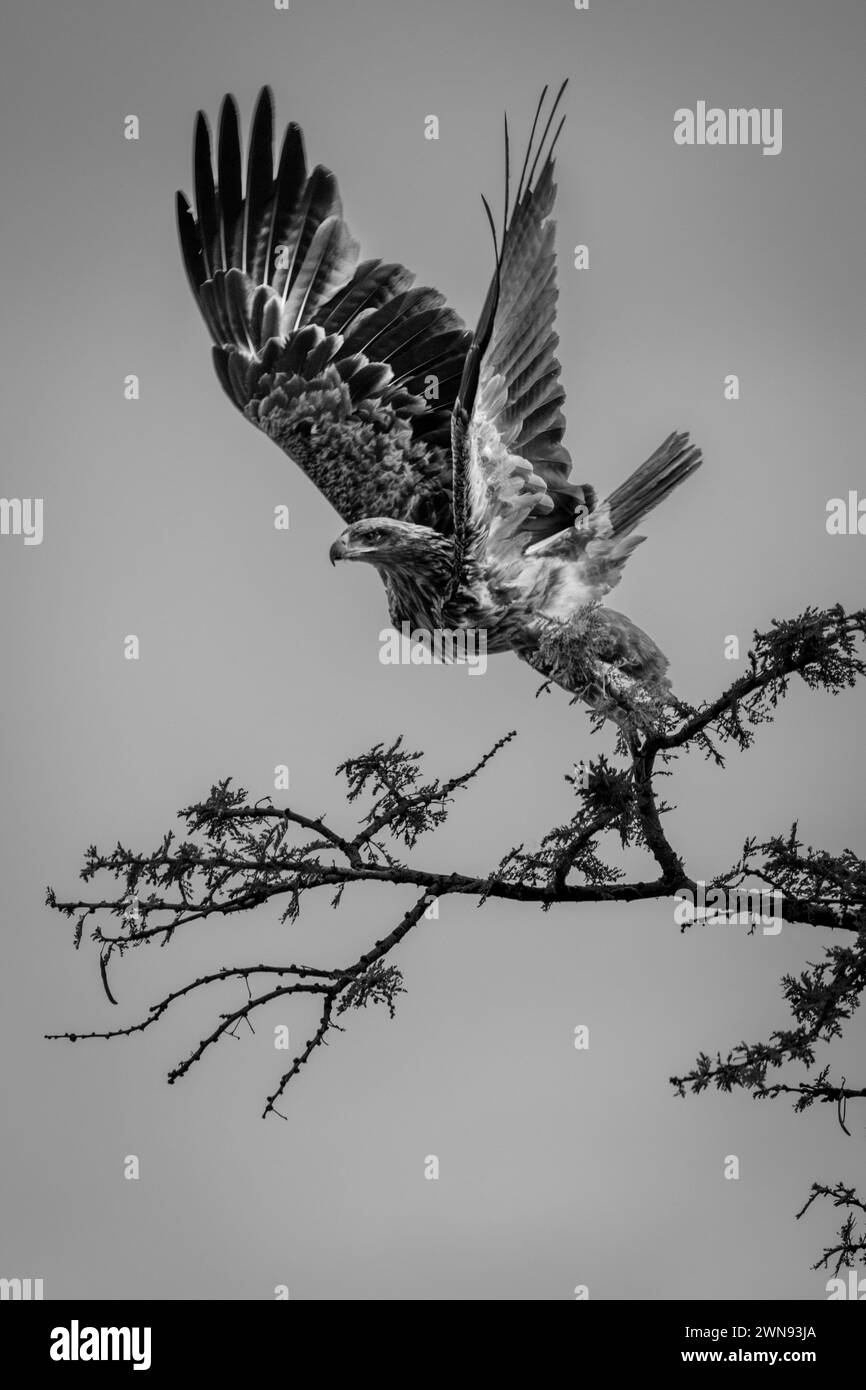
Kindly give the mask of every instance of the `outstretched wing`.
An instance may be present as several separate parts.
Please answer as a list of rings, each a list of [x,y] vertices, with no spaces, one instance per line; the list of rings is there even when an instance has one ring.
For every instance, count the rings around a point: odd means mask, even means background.
[[[537,148],[535,138],[547,93],[546,87],[539,101],[513,207],[509,214],[509,148],[506,122],[505,230],[495,272],[464,369],[452,425],[457,572],[461,583],[474,562],[515,555],[528,544],[556,535],[595,505],[592,487],[570,483],[571,459],[562,442],[565,425],[554,319],[557,297],[553,210],[555,194],[553,154],[562,119],[548,145],[548,138],[566,83],[553,101]]]
[[[604,597],[620,580],[624,561],[644,537],[632,534],[638,522],[701,464],[701,454],[685,434],[673,434],[605,501],[598,504],[593,487],[568,481],[572,462],[562,442],[564,397],[555,350],[559,341],[553,327],[557,295],[553,219],[553,154],[564,116],[547,146],[548,136],[567,83],[563,83],[552,105],[537,149],[534,138],[548,90],[539,101],[513,209],[508,218],[508,133],[506,124],[506,223],[496,269],[467,358],[452,421],[456,558],[452,589],[469,588],[480,574],[511,583],[539,614],[561,617]],[[532,183],[540,160],[541,172]]]
[[[230,95],[221,109],[215,177],[207,119],[199,111],[194,136],[195,217],[183,193],[177,195],[179,237],[188,279],[213,339],[215,368],[229,397],[245,415],[299,463],[347,523],[376,515],[411,520],[449,532],[452,526],[450,420],[472,335],[435,289],[412,287],[414,277],[401,265],[358,259],[359,251],[345,224],[335,176],[319,165],[308,175],[301,129],[293,123],[286,130],[276,174],[273,165],[273,100],[268,87],[259,96],[252,124],[243,192],[238,108]]]

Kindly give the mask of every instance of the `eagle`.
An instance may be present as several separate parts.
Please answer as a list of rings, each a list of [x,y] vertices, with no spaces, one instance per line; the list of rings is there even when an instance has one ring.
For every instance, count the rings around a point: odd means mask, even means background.
[[[510,651],[603,716],[625,724],[657,719],[670,699],[667,659],[646,632],[602,602],[621,577],[625,561],[644,537],[634,533],[638,523],[700,465],[701,455],[685,433],[673,433],[604,501],[590,484],[572,482],[572,460],[564,444],[563,391],[557,357],[554,152],[562,126],[563,83],[554,97],[545,86],[537,105],[513,197],[509,132],[505,119],[505,192],[501,231],[483,199],[494,242],[494,269],[474,333],[434,287],[418,286],[403,264],[363,258],[345,220],[335,175],[320,164],[308,171],[302,130],[290,122],[274,168],[274,101],[266,86],[256,102],[243,171],[239,111],[231,94],[221,104],[215,157],[205,113],[196,115],[193,145],[194,213],[184,193],[176,194],[179,239],[188,281],[212,338],[215,371],[232,404],[298,464],[340,515],[345,527],[330,549],[330,561],[370,563],[384,581],[391,624],[417,633],[481,633],[489,653]]]

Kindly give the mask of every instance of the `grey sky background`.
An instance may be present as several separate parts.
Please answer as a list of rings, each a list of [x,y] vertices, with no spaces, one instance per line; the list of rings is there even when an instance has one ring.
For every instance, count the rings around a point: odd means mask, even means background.
[[[342,814],[337,762],[401,731],[442,775],[461,770],[510,727],[520,734],[418,853],[420,864],[482,872],[569,813],[564,771],[611,746],[561,692],[535,700],[538,678],[513,658],[494,657],[483,679],[458,668],[382,667],[377,654],[387,615],[378,576],[327,564],[341,522],[298,470],[224,399],[175,245],[173,190],[189,187],[192,119],[233,90],[247,126],[259,85],[273,84],[279,124],[301,122],[310,156],[338,173],[348,220],[366,254],[402,260],[474,323],[492,266],[479,192],[501,198],[501,111],[524,140],[541,85],[572,77],[558,164],[559,332],[575,475],[609,491],[674,428],[691,429],[707,464],[653,516],[614,600],[669,653],[675,686],[689,700],[719,692],[739,667],[723,659],[723,640],[815,604],[863,602],[863,538],[825,535],[825,502],[864,485],[864,9],[858,1],[596,0],[581,14],[566,0],[293,0],[288,14],[249,0],[88,1],[8,9],[0,69],[3,186],[2,495],[45,498],[44,544],[0,538],[5,714],[3,721],[2,1217],[0,1275],[44,1277],[47,1297],[269,1298],[280,1282],[298,1299],[566,1299],[583,1282],[593,1298],[822,1298],[827,1277],[808,1268],[836,1228],[829,1210],[793,1221],[813,1179],[863,1181],[862,1117],[848,1140],[829,1112],[713,1095],[677,1102],[667,1081],[705,1051],[760,1037],[788,1020],[777,981],[816,957],[820,940],[803,928],[751,939],[742,928],[678,931],[671,904],[550,911],[447,902],[398,952],[408,988],[392,1024],[382,1012],[359,1014],[288,1090],[288,1124],[258,1118],[286,1056],[273,1050],[274,1023],[305,1039],[313,1016],[279,1007],[253,1037],[223,1044],[172,1089],[163,1076],[235,992],[180,1006],[159,1027],[136,1039],[71,1046],[41,1041],[43,1032],[128,1023],[179,981],[222,963],[269,958],[338,962],[394,922],[409,901],[400,889],[354,893],[339,914],[312,906],[294,929],[267,912],[193,931],[167,951],[135,952],[115,975],[120,1009],[106,1004],[92,952],[73,953],[69,925],[41,906],[46,882],[71,895],[87,844],[154,846],[182,807],[229,773],[257,797],[273,790],[273,765],[288,763],[297,808]],[[796,689],[774,725],[722,772],[695,758],[677,766],[672,830],[693,874],[708,877],[735,859],[745,835],[779,832],[797,815],[806,839],[834,851],[863,848],[862,694],[820,698]],[[673,111],[697,102],[784,108],[783,153],[674,146]],[[836,1057],[853,1070],[863,1055],[862,1019]],[[276,504],[291,506],[291,532],[272,530]],[[123,660],[124,634],[140,636],[141,662]],[[740,374],[741,400],[722,399],[727,372]],[[139,1155],[141,1181],[123,1180],[123,1156]],[[141,400],[123,400],[125,374],[140,375]],[[572,270],[572,247],[586,242],[591,269]],[[590,1025],[590,1052],[573,1050],[576,1024]],[[141,141],[123,140],[126,114],[140,116]],[[439,1155],[441,1180],[424,1181],[424,1155]],[[740,1181],[723,1180],[724,1156],[740,1156]],[[422,138],[427,114],[439,115],[441,140]]]

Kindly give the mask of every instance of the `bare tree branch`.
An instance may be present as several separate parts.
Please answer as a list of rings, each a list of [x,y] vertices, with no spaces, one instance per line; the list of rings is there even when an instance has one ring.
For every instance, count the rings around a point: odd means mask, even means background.
[[[413,890],[413,900],[387,931],[356,959],[336,968],[265,962],[219,968],[183,984],[152,1005],[145,1019],[112,1030],[50,1034],[70,1041],[125,1036],[151,1028],[173,1004],[196,992],[242,981],[247,995],[236,1008],[217,1014],[211,1030],[168,1075],[172,1083],[186,1076],[213,1046],[277,1000],[296,995],[320,995],[323,1007],[316,1030],[267,1098],[263,1115],[275,1113],[289,1083],[340,1025],[335,1018],[369,1004],[386,1006],[392,1018],[404,979],[390,957],[436,899],[464,895],[482,905],[492,898],[539,905],[638,902],[699,894],[664,826],[669,807],[659,796],[657,781],[677,756],[696,748],[721,767],[725,744],[747,751],[758,726],[773,719],[795,675],[810,688],[835,695],[865,675],[866,609],[848,614],[838,605],[825,611],[811,610],[754,635],[748,669],[718,697],[695,708],[677,701],[652,726],[618,720],[617,765],[600,756],[581,779],[566,773],[577,803],[569,820],[546,831],[536,848],[511,847],[494,869],[471,874],[425,868],[410,859],[422,839],[445,823],[453,804],[515,736],[506,734],[467,771],[446,779],[423,779],[420,753],[407,751],[401,738],[343,762],[337,771],[346,783],[345,802],[358,816],[354,825],[338,827],[330,815],[308,815],[265,798],[255,804],[229,778],[214,785],[206,799],[182,810],[183,837],[170,831],[150,853],[136,853],[119,843],[108,853],[88,848],[81,876],[86,883],[106,874],[118,884],[114,895],[61,899],[49,888],[47,904],[74,921],[76,949],[89,922],[107,998],[116,1003],[107,973],[113,958],[156,941],[168,946],[177,933],[214,915],[225,917],[279,902],[282,921],[297,921],[306,895],[326,888],[338,909],[347,886],[360,883]],[[701,1053],[690,1071],[671,1080],[679,1095],[746,1089],[758,1100],[792,1096],[797,1112],[817,1103],[835,1106],[838,1123],[849,1135],[848,1105],[866,1100],[866,1088],[831,1078],[829,1061],[818,1065],[818,1052],[841,1037],[866,988],[866,863],[850,848],[837,855],[801,844],[796,826],[762,843],[748,837],[735,863],[710,881],[714,893],[734,903],[756,883],[777,893],[777,916],[786,922],[838,931],[843,941],[824,948],[822,959],[780,983],[792,1021],[761,1042],[738,1042],[724,1056]],[[801,1214],[821,1196],[850,1210],[838,1244],[825,1252],[823,1263],[864,1249],[854,1227],[860,1202],[852,1188],[816,1184]],[[630,880],[600,853],[608,843],[645,849],[655,876]],[[254,995],[250,982],[262,975],[265,988]]]

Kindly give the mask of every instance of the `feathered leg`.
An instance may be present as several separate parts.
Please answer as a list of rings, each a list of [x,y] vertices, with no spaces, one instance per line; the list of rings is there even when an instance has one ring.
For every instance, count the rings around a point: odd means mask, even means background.
[[[568,691],[601,717],[610,719],[624,729],[646,730],[657,727],[674,701],[667,672],[668,660],[647,634],[629,619],[616,611],[596,605],[587,605],[565,621],[547,619],[536,631],[536,645],[522,648],[518,654],[541,675]]]

